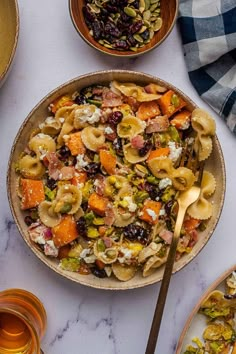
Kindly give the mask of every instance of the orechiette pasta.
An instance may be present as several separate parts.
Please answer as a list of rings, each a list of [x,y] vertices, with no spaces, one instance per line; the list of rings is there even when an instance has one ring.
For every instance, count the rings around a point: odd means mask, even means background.
[[[176,92],[152,83],[142,86],[135,83],[123,83],[114,81],[107,85],[93,85],[55,99],[49,106],[49,111],[44,120],[34,129],[19,156],[16,171],[19,175],[19,197],[31,240],[38,244],[46,257],[54,257],[58,259],[58,266],[65,270],[84,274],[91,274],[100,278],[114,276],[121,281],[129,281],[138,271],[145,277],[150,275],[166,261],[174,230],[177,213],[177,194],[193,186],[199,173],[199,161],[209,158],[212,148],[212,138],[215,133],[215,125],[211,117],[204,111],[197,109],[191,112],[186,109],[186,103]],[[190,252],[197,242],[202,223],[212,216],[214,207],[210,199],[216,187],[214,176],[206,171],[203,176],[201,194],[198,201],[189,208],[185,218],[176,255],[177,260]]]

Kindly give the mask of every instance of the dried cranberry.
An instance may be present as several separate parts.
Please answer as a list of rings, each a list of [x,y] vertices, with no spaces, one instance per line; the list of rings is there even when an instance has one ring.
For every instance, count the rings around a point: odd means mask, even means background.
[[[117,49],[123,50],[127,50],[129,49],[129,45],[127,41],[125,40],[117,40],[116,42],[115,40],[114,47]]]
[[[129,22],[130,21],[130,17],[123,11],[121,11],[120,14],[120,20],[125,23]]]
[[[118,12],[118,8],[117,7],[112,5],[106,4],[105,6],[106,10],[110,13],[117,13]]]
[[[88,208],[88,202],[84,202],[81,204],[81,208],[82,208],[84,212],[86,212]]]
[[[161,198],[162,193],[157,186],[151,184],[147,182],[146,182],[144,186],[144,188],[148,193],[150,197],[152,200],[156,200],[157,197]]]
[[[148,241],[148,231],[139,225],[131,224],[125,227],[123,232],[124,236],[125,237],[132,241],[138,241],[143,244],[146,244]]]
[[[134,47],[135,46],[137,42],[134,37],[130,34],[129,33],[127,39],[130,45],[130,46]]]
[[[85,20],[85,21],[88,25],[92,23],[95,19],[95,15],[91,12],[88,6],[84,6],[83,9],[82,9]]]
[[[86,237],[87,237],[87,230],[86,221],[84,217],[80,217],[80,218],[76,223],[76,227],[79,234],[79,236]]]
[[[148,29],[147,29],[142,33],[140,35],[143,39],[144,41],[149,39],[150,35],[150,33]]]
[[[105,134],[106,139],[109,141],[113,141],[117,138],[117,134],[114,130],[113,133],[107,134]]]
[[[108,123],[112,125],[113,126],[117,125],[122,119],[123,117],[123,113],[120,111],[114,111],[116,112],[112,112],[108,117]]]
[[[86,103],[86,99],[85,96],[81,95],[78,95],[74,100],[76,104],[81,105]]]
[[[145,142],[143,147],[142,148],[138,150],[139,154],[139,156],[143,157],[147,154],[150,149],[151,151],[152,146],[152,142],[148,140],[148,141]]]
[[[110,22],[107,22],[104,28],[104,32],[109,35],[114,36],[112,37],[119,38],[121,35],[121,33],[115,24],[109,21]]]
[[[103,278],[107,277],[107,275],[104,269],[99,269],[96,267],[95,267],[91,268],[91,270],[92,274],[99,278]]]
[[[140,20],[132,24],[129,28],[129,32],[132,34],[133,34],[137,32],[142,28],[143,24],[142,20]]]
[[[100,165],[99,163],[91,162],[92,163],[88,163],[88,165],[84,167],[84,169],[87,173],[89,177],[95,176],[99,171],[100,173]]]
[[[93,36],[95,40],[97,40],[101,39],[101,38],[103,34],[103,25],[102,27],[103,22],[102,21],[98,21],[96,18],[91,24],[91,27],[93,31]]]
[[[137,9],[139,8],[139,0],[135,0],[132,4],[133,7]]]
[[[171,214],[171,210],[174,203],[174,200],[172,199],[166,203],[164,209],[165,207],[166,214],[169,215]]]
[[[64,145],[65,146],[62,146],[58,152],[59,158],[60,160],[64,161],[68,160],[69,156],[71,155],[70,151],[68,147]]]
[[[46,185],[48,188],[52,190],[56,188],[57,184],[56,180],[55,180],[52,178],[48,177],[46,181]]]
[[[115,150],[117,155],[122,156],[124,156],[122,144],[122,139],[120,137],[116,137],[118,138],[114,140],[112,145],[113,145],[114,150]]]
[[[26,216],[24,219],[25,222],[27,226],[29,226],[33,223],[35,222],[31,216]]]
[[[100,17],[104,22],[109,16],[109,11],[108,13],[107,9],[103,8],[102,7],[100,13]]]

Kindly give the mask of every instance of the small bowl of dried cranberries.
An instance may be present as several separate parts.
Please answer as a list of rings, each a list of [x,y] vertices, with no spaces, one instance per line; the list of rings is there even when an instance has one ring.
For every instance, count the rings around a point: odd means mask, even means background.
[[[113,56],[124,57],[134,57],[146,53],[155,48],[165,40],[172,30],[176,21],[178,10],[178,0],[171,0],[167,1],[163,0],[84,0],[80,1],[76,0],[69,0],[69,6],[71,18],[75,28],[82,38],[91,46],[99,51]]]

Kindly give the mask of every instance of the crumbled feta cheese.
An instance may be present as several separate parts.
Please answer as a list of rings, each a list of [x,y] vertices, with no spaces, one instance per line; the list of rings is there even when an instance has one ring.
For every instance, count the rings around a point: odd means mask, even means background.
[[[84,155],[82,154],[78,154],[76,158],[77,160],[77,162],[75,166],[76,169],[81,169],[89,164],[88,163],[88,162],[84,160]]]
[[[168,157],[174,162],[176,162],[180,156],[182,152],[182,147],[178,147],[177,149],[175,142],[171,141],[168,144],[168,146],[170,150],[169,156]]]
[[[131,212],[135,212],[137,208],[137,205],[133,202],[132,197],[128,196],[124,197],[123,200],[125,200],[128,204],[128,210]]]
[[[94,186],[97,187],[101,186],[100,185],[100,183],[98,179],[97,178],[94,182]]]
[[[43,160],[47,153],[47,150],[43,149],[43,147],[41,146],[39,146],[38,150],[40,154],[40,160]]]
[[[59,118],[60,123],[64,123],[65,119],[62,117]]]
[[[83,249],[80,254],[80,258],[83,258],[87,257],[90,253],[90,249]]]
[[[161,208],[159,214],[159,216],[163,216],[166,215],[166,212],[164,208]]]
[[[81,123],[86,123],[93,124],[99,121],[100,119],[101,114],[101,110],[98,107],[94,106],[89,106],[89,105],[82,108],[80,107],[76,109],[75,114],[75,118],[81,121]]]
[[[68,141],[69,137],[70,136],[66,134],[64,136],[63,134],[63,139],[66,143]]]
[[[159,189],[164,189],[168,186],[171,186],[172,184],[172,183],[171,179],[167,178],[164,178],[160,180],[159,185]]]
[[[45,246],[44,247],[44,251],[45,255],[55,257],[59,256],[58,255],[58,248],[56,248],[54,243],[53,240],[48,240],[50,241],[47,241]]]
[[[157,201],[161,200],[160,199],[160,197],[158,196],[154,199]]]
[[[193,144],[194,140],[194,138],[192,137],[188,138],[186,140],[188,144],[189,145]]]
[[[41,234],[33,240],[35,241],[33,242],[44,245],[46,242],[44,237],[45,236]]]
[[[157,218],[157,215],[153,210],[148,208],[149,209],[146,209],[147,214],[150,216],[151,216],[151,217],[154,222]]]
[[[45,123],[50,124],[56,121],[54,117],[50,116],[46,118]]]
[[[119,262],[122,263],[127,263],[127,261],[129,261],[132,257],[132,251],[130,249],[123,247],[122,248],[121,246],[120,251],[122,254],[122,256],[120,257],[118,257]]]
[[[104,131],[105,134],[110,134],[114,133],[113,129],[112,128],[108,126],[108,127],[105,128]]]
[[[91,255],[87,257],[82,258],[84,259],[84,260],[87,264],[94,263],[96,261],[96,257],[93,253],[93,255]]]

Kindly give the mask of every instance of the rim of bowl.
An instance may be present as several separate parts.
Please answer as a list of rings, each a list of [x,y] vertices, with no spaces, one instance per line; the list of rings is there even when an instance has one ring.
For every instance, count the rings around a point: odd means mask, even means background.
[[[236,268],[236,264],[229,268],[225,271],[212,282],[206,289],[202,295],[198,298],[197,302],[192,309],[186,321],[182,331],[179,337],[176,349],[175,354],[180,354],[182,349],[183,349],[183,343],[189,329],[195,316],[196,316],[202,302],[208,297],[210,293],[216,289]]]
[[[176,24],[179,8],[179,0],[175,0],[176,4],[176,9],[173,20],[170,27],[166,33],[159,42],[158,42],[150,48],[143,51],[144,52],[136,53],[134,51],[133,55],[132,53],[124,55],[122,55],[110,52],[105,51],[98,47],[92,44],[81,32],[79,27],[78,27],[74,17],[74,14],[72,10],[72,5],[71,7],[72,0],[68,0],[70,16],[75,29],[82,39],[91,47],[95,49],[104,54],[106,54],[113,57],[126,58],[131,58],[136,57],[140,55],[145,54],[151,51],[156,48],[169,36],[172,31],[175,24]]]
[[[7,192],[8,200],[13,217],[19,232],[21,236],[31,250],[46,266],[65,278],[77,283],[93,288],[104,290],[127,290],[140,288],[160,282],[163,279],[156,279],[148,280],[149,276],[145,282],[130,285],[126,282],[127,287],[120,287],[118,283],[124,283],[117,280],[117,286],[111,286],[109,287],[102,284],[93,284],[87,281],[85,275],[85,280],[75,279],[70,276],[70,272],[61,272],[57,264],[49,264],[47,261],[47,257],[40,251],[32,246],[29,240],[24,236],[24,232],[16,215],[10,190],[11,182],[11,172],[12,160],[16,147],[16,145],[26,124],[30,118],[45,101],[59,90],[82,79],[95,75],[104,75],[116,73],[117,74],[137,75],[141,79],[140,75],[148,79],[157,81],[161,84],[165,85],[169,88],[171,88],[187,99],[188,103],[197,108],[197,105],[192,100],[192,99],[175,86],[168,82],[152,75],[141,72],[126,70],[105,70],[101,71],[97,71],[84,74],[67,81],[51,91],[39,101],[29,113],[21,125],[14,139],[10,153],[7,170]],[[215,136],[215,143],[218,150],[222,168],[222,190],[219,204],[220,208],[216,221],[212,228],[210,229],[208,234],[201,246],[197,251],[191,253],[191,258],[183,264],[179,265],[172,271],[172,275],[176,273],[185,267],[195,259],[195,258],[207,244],[218,224],[223,209],[225,197],[226,183],[226,175],[225,164],[222,149],[216,134]]]
[[[18,42],[19,36],[19,29],[20,23],[19,12],[19,8],[17,0],[13,0],[14,2],[16,13],[16,31],[14,43],[10,57],[8,61],[7,65],[2,73],[0,73],[0,79],[1,85],[4,81],[4,80],[6,77],[13,62]]]

